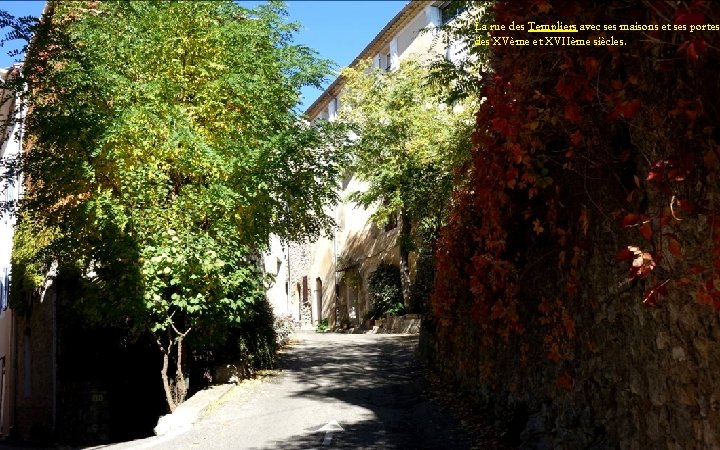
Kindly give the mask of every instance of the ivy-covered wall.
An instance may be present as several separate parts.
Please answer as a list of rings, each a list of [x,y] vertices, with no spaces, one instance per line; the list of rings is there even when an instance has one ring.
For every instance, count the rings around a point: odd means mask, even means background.
[[[720,33],[708,31],[689,32],[690,25],[719,23],[720,5],[713,2],[612,1],[604,2],[530,0],[495,2],[494,23],[658,24],[658,31],[599,30],[575,37],[623,39],[625,46],[491,46],[490,73],[484,80],[484,102],[478,112],[472,159],[467,168],[467,183],[456,188],[450,220],[438,241],[431,317],[423,339],[426,356],[452,380],[492,405],[516,425],[511,432],[529,448],[719,448],[720,440],[720,386],[714,379],[720,359],[720,179],[719,56]],[[506,32],[491,32],[491,36],[510,35]]]

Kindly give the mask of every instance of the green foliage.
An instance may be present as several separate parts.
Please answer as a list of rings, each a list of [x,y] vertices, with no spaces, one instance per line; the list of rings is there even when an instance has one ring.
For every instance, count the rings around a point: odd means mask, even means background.
[[[41,250],[52,238],[50,230],[44,229],[37,233],[25,222],[20,222],[15,230],[15,238],[11,262],[12,266],[12,289],[10,293],[10,306],[18,312],[23,312],[26,306],[25,293],[42,284],[46,270],[42,268],[49,268],[49,264],[43,264]]]
[[[435,229],[442,223],[452,189],[454,169],[465,159],[469,150],[469,135],[472,123],[471,109],[464,105],[449,106],[442,103],[444,92],[427,83],[427,70],[416,61],[404,59],[398,70],[389,72],[371,68],[369,62],[342,71],[345,82],[339,119],[353,129],[358,137],[351,143],[352,168],[357,176],[368,183],[367,190],[353,193],[351,199],[365,207],[375,206],[374,221],[382,225],[395,215],[403,214],[422,229],[426,227]]]
[[[316,332],[323,332],[329,329],[329,323],[328,319],[324,319],[318,323],[316,327]]]
[[[457,8],[461,3],[468,7],[461,15],[432,31],[434,35],[434,45],[446,47],[451,45],[451,52],[462,53],[466,57],[448,59],[443,54],[432,60],[429,65],[429,82],[443,93],[445,101],[449,104],[464,102],[482,97],[482,85],[483,79],[490,55],[490,45],[480,45],[481,41],[489,39],[489,26],[494,23],[493,15],[488,13],[494,2],[486,0],[474,0],[472,1],[454,1]]]
[[[416,262],[415,271],[415,278],[412,287],[412,291],[410,308],[410,312],[423,314],[429,312],[430,297],[432,292],[435,277],[433,251],[431,246],[421,246]]]
[[[377,319],[381,318],[387,314],[392,315],[402,315],[405,311],[403,300],[400,269],[396,266],[391,264],[381,263],[377,268],[369,277],[368,284],[368,293],[373,306],[368,316],[369,319]]]
[[[29,184],[21,206],[14,262],[24,290],[38,284],[52,261],[84,279],[83,300],[90,318],[127,323],[138,331],[150,330],[166,353],[191,330],[197,330],[197,343],[224,339],[230,329],[253,320],[259,314],[255,306],[264,301],[263,278],[257,259],[272,234],[295,240],[316,237],[334,224],[323,209],[336,200],[336,181],[343,162],[341,153],[328,150],[341,130],[329,123],[314,127],[301,121],[297,112],[302,85],[320,85],[331,66],[308,48],[290,43],[297,25],[284,22],[285,8],[276,1],[249,11],[230,1],[185,1],[177,2],[53,2],[52,19],[42,23],[27,56],[23,81],[29,86],[26,101],[33,106],[24,126],[32,149],[23,157],[22,170]]]
[[[273,327],[274,319],[274,315],[270,304],[265,298],[250,306],[254,312],[252,319],[242,324],[237,331],[236,338],[239,351],[240,359],[251,372],[260,369],[269,369],[275,367],[276,355],[276,350],[278,345],[277,336]]]
[[[403,301],[408,308],[412,302],[409,263],[409,253],[421,244],[423,235],[429,233],[434,236],[447,217],[456,169],[468,158],[472,125],[471,106],[470,102],[448,105],[441,101],[449,96],[447,91],[429,83],[427,79],[428,69],[416,61],[403,59],[398,70],[387,72],[372,68],[368,61],[343,71],[342,76],[345,81],[339,120],[354,131],[354,139],[349,147],[352,159],[351,168],[358,179],[366,183],[366,189],[351,193],[349,199],[366,208],[375,207],[371,219],[381,226],[395,218],[400,218],[399,246]]]

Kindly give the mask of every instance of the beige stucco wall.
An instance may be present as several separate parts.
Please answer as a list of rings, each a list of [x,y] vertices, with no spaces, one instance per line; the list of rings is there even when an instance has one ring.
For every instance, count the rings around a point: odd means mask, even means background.
[[[344,200],[335,207],[328,209],[327,213],[336,219],[338,226],[333,235],[325,237],[306,245],[307,253],[301,263],[294,262],[275,245],[265,258],[273,268],[278,259],[284,260],[283,265],[290,263],[290,277],[286,271],[280,270],[275,285],[268,290],[268,296],[278,314],[287,311],[299,320],[299,295],[292,288],[288,299],[285,289],[285,282],[289,281],[291,288],[301,281],[304,275],[308,281],[308,296],[312,304],[312,324],[327,318],[332,326],[337,322],[359,323],[370,308],[367,292],[367,279],[381,262],[399,264],[399,249],[397,243],[398,228],[387,231],[370,223],[373,208],[366,209],[349,201]],[[374,58],[381,54],[381,67],[385,67],[384,57],[396,45],[399,64],[406,58],[423,59],[445,54],[443,40],[434,29],[440,18],[437,2],[426,2],[422,8],[415,8],[412,17],[401,17],[397,20],[403,25],[376,42],[364,51]],[[343,181],[340,195],[341,199],[346,199],[351,192],[367,189],[364,184],[352,175]],[[334,96],[326,96],[310,120],[327,119],[331,116],[328,106],[334,100]],[[415,257],[411,254],[410,267],[413,275]],[[342,91],[335,96],[342,102]],[[336,284],[338,288],[338,297],[336,302]]]
[[[444,48],[442,44],[442,40],[438,38],[438,34],[433,21],[433,16],[439,17],[439,11],[430,11],[438,8],[428,4],[423,11],[419,14],[397,34],[399,57],[401,61],[409,57],[417,58],[423,60],[428,59],[444,52]]]

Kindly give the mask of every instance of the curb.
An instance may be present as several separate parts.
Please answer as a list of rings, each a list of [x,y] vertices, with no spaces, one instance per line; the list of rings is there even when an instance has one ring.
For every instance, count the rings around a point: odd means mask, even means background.
[[[177,407],[174,412],[160,417],[156,426],[153,431],[156,436],[163,436],[171,433],[178,434],[189,431],[193,424],[208,410],[222,399],[236,384],[230,384],[215,385],[198,392]]]

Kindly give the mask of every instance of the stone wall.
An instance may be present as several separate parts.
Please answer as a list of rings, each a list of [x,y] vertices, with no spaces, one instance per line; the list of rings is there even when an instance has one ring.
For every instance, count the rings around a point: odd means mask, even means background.
[[[720,384],[714,378],[720,368],[720,172],[718,112],[693,112],[677,119],[688,98],[700,105],[715,105],[719,102],[720,34],[694,34],[660,30],[649,39],[636,39],[636,35],[613,33],[627,45],[600,47],[491,46],[488,66],[493,76],[483,78],[485,100],[477,110],[477,127],[467,180],[457,189],[449,219],[438,245],[433,311],[436,322],[425,321],[423,345],[431,361],[452,381],[476,396],[510,424],[509,434],[526,448],[561,449],[720,449]],[[692,13],[693,20],[710,22],[720,14],[720,2],[673,2],[622,2],[622,8],[608,7],[609,2],[547,1],[547,14],[538,14],[533,1],[494,1],[497,22],[626,23],[631,16],[642,23],[659,23]],[[713,51],[693,58],[679,56],[677,48],[691,46],[696,41]],[[632,113],[612,113],[620,96],[634,103]],[[539,166],[547,178],[538,184]]]
[[[421,316],[418,314],[407,314],[403,316],[386,316],[384,319],[376,320],[375,325],[380,328],[381,331],[385,333],[402,334],[416,334],[420,332],[421,324]]]
[[[33,300],[23,313],[16,315],[15,340],[17,348],[16,353],[17,364],[14,390],[15,411],[13,435],[23,440],[48,441],[55,431],[54,402],[56,397],[55,368],[55,312],[56,290],[51,286],[39,297],[33,294]]]
[[[590,259],[583,278],[583,294],[574,304],[566,305],[575,325],[575,337],[566,340],[568,357],[556,362],[550,361],[545,341],[549,329],[539,324],[537,311],[528,310],[529,319],[524,323],[536,324],[520,336],[511,337],[508,343],[497,343],[492,352],[482,353],[478,344],[488,337],[472,319],[470,307],[458,305],[458,322],[453,324],[454,338],[450,340],[448,330],[431,321],[424,320],[420,346],[424,355],[450,383],[493,409],[496,416],[509,425],[508,434],[524,449],[720,449],[720,385],[715,378],[720,371],[720,322],[718,312],[709,306],[697,304],[689,294],[678,292],[665,298],[653,309],[641,304],[643,286],[632,288],[618,283],[627,266],[596,254]],[[537,292],[552,292],[549,280],[527,280],[537,286]]]
[[[289,247],[289,272],[290,306],[293,317],[297,318],[303,328],[311,327],[316,318],[312,317],[312,284],[315,280],[310,278],[310,270],[312,259],[312,253],[310,245],[301,243],[291,243]],[[306,304],[302,304],[303,300],[303,290],[307,288],[307,300]],[[306,285],[303,284],[303,277],[306,277]]]
[[[129,440],[149,436],[158,417],[166,410],[159,377],[161,358],[156,346],[149,336],[131,337],[124,327],[111,326],[105,323],[89,324],[79,312],[73,294],[76,285],[56,280],[41,296],[33,295],[32,301],[16,310],[16,325],[15,330],[17,375],[11,389],[15,405],[12,435],[19,440],[43,444],[62,442],[95,444],[116,440]]]

